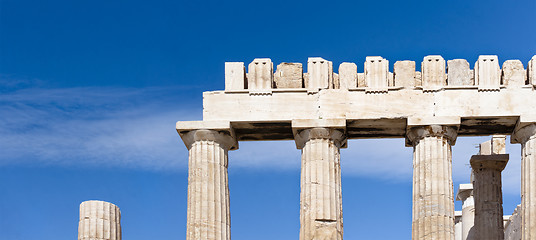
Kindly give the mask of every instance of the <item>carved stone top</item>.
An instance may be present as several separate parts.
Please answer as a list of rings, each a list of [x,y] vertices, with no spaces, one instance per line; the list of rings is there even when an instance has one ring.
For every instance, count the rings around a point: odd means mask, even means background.
[[[457,137],[457,132],[458,128],[457,126],[439,125],[430,125],[426,126],[418,126],[409,128],[406,134],[406,146],[414,146],[417,142],[426,137],[443,137],[447,140],[450,145],[454,145]]]
[[[473,185],[469,183],[470,184],[460,184],[459,187],[458,191],[456,195],[456,200],[463,201],[465,201],[468,197],[472,195],[473,187]]]
[[[224,131],[220,130],[219,131],[213,130],[202,129],[198,130],[193,130],[186,133],[182,138],[184,142],[188,149],[192,148],[192,144],[198,141],[213,141],[221,145],[224,149],[231,150],[237,150],[238,146],[235,139],[230,135],[228,131]]]
[[[234,150],[238,149],[238,142],[235,136],[234,131],[229,121],[191,121],[189,122],[177,122],[176,127],[177,131],[181,137],[187,148],[190,149],[193,143],[197,141],[214,141],[220,144],[224,148],[228,150]]]
[[[345,146],[347,140],[346,136],[342,130],[333,128],[318,127],[310,128],[298,130],[296,136],[295,134],[295,138],[296,144],[298,149],[302,149],[305,145],[306,142],[312,139],[328,139],[333,140],[337,147]]]
[[[347,142],[346,129],[346,119],[296,119],[292,121],[292,129],[297,148],[302,149],[307,141],[311,139],[330,139],[334,140],[338,147],[346,147]]]
[[[519,126],[515,129],[511,136],[511,142],[514,143],[524,143],[532,137],[536,136],[536,123],[531,123],[533,124],[526,125],[521,127]]]
[[[501,171],[505,168],[507,163],[509,159],[509,154],[494,154],[492,155],[473,155],[471,158],[470,163],[473,170],[474,171],[480,171],[484,169],[492,169],[496,170]]]

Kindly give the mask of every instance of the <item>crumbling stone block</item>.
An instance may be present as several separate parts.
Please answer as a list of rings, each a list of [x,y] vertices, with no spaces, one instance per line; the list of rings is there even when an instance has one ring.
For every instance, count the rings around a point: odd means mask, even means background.
[[[508,60],[503,63],[501,79],[501,83],[504,85],[513,86],[521,86],[525,85],[526,79],[526,72],[522,63],[520,60]]]
[[[274,88],[304,88],[303,79],[303,68],[301,63],[280,63],[277,67],[274,77]]]
[[[470,65],[467,60],[463,59],[456,59],[452,60],[447,60],[447,84],[450,86],[471,86],[475,84],[472,82]]]
[[[242,62],[226,62],[225,65],[225,90],[240,90],[247,89],[247,81],[244,63]]]
[[[394,86],[398,86],[410,88],[415,86],[416,85],[415,80],[415,67],[416,65],[414,61],[404,60],[406,61],[399,61],[395,62],[394,67]]]
[[[340,89],[343,89],[356,88],[358,84],[357,83],[358,78],[357,69],[357,65],[354,63],[343,62],[339,67],[339,75]]]

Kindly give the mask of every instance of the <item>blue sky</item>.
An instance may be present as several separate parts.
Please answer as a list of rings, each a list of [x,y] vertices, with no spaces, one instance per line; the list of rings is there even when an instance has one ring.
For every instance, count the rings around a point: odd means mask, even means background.
[[[177,120],[200,120],[202,115],[202,92],[224,89],[224,61],[250,62],[256,57],[269,57],[275,62],[306,62],[307,57],[320,56],[333,61],[336,66],[344,61],[355,62],[362,73],[365,57],[381,55],[393,63],[398,60],[415,60],[418,66],[424,55],[440,54],[446,59],[465,58],[473,65],[480,54],[497,54],[501,62],[510,59],[520,59],[525,65],[536,52],[535,0],[509,1],[277,1],[263,2],[241,1],[70,1],[0,0],[0,239],[19,240],[75,239],[77,234],[78,206],[81,201],[96,199],[113,202],[122,209],[123,239],[185,239],[187,169],[187,151],[173,127]],[[403,139],[351,140],[348,149],[342,150],[344,229],[346,239],[411,239],[411,199],[412,149],[404,147]],[[297,239],[299,230],[299,192],[300,154],[291,141],[279,142],[243,142],[239,150],[230,153],[229,173],[233,239]],[[504,212],[509,215],[519,202],[520,145],[507,145],[511,160],[504,173]],[[453,163],[455,188],[469,179],[468,157],[477,152],[476,145],[488,137],[467,138],[459,138],[454,148]]]

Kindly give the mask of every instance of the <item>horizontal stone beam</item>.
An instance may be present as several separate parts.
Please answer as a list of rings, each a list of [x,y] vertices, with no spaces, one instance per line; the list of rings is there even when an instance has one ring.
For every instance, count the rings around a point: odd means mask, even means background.
[[[306,90],[300,91],[290,89],[273,91],[271,95],[251,95],[247,92],[233,92],[217,91],[204,93],[204,101],[203,120],[208,121],[226,121],[231,122],[239,140],[293,140],[291,121],[298,119],[346,119],[346,131],[349,138],[367,138],[404,137],[408,126],[437,124],[450,125],[459,125],[459,135],[472,136],[498,134],[511,134],[517,123],[520,127],[536,121],[533,113],[536,112],[536,105],[531,104],[530,99],[536,99],[536,92],[531,87],[515,88],[502,88],[498,91],[480,91],[475,87],[452,87],[446,86],[437,91],[425,92],[418,89],[390,88],[386,93],[370,94],[363,90],[354,90],[324,89],[312,94]],[[460,120],[456,123],[440,122],[454,117]]]

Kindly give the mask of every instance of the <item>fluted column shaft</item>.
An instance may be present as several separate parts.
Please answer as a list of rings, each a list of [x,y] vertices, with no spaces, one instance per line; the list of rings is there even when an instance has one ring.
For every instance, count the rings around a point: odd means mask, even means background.
[[[413,208],[412,239],[416,240],[433,239],[440,240],[447,239],[449,240],[454,239],[454,207],[452,173],[452,162],[451,145],[456,137],[456,129],[451,127],[436,125],[412,128],[407,134],[408,140],[414,145],[414,155],[413,164],[414,168],[413,179]]]
[[[512,136],[512,143],[521,143],[522,146],[521,151],[522,164],[521,165],[521,224],[522,240],[536,239],[536,125],[535,123],[516,129]]]
[[[102,201],[97,201],[93,200],[80,203],[80,215],[78,233],[78,240],[121,240],[121,214],[119,208],[114,204]]]
[[[475,208],[474,204],[473,189],[473,184],[459,184],[458,192],[456,196],[456,200],[462,200],[462,215],[461,219],[462,223],[462,240],[471,240],[475,239],[475,235],[473,230],[474,224]]]
[[[522,164],[521,197],[522,204],[521,208],[522,216],[522,240],[536,239],[536,136],[533,136],[522,145]]]
[[[470,196],[462,202],[462,235],[464,240],[473,240],[474,238],[474,234],[475,233],[471,234],[471,231],[474,225],[475,209],[473,196]]]
[[[231,136],[218,131],[208,130],[196,130],[188,133],[190,138],[182,138],[191,140],[189,142],[185,141],[189,149],[189,165],[188,188],[187,215],[187,240],[203,240],[207,239],[222,240],[228,240],[231,238],[230,231],[230,211],[229,198],[228,175],[227,167],[228,165],[228,151],[234,141]]]
[[[342,201],[341,186],[340,157],[340,152],[341,142],[345,139],[344,133],[338,130],[326,128],[312,128],[303,130],[298,133],[298,138],[303,139],[302,154],[300,209],[300,240],[324,239],[343,240],[343,235]]]
[[[463,228],[462,223],[462,215],[461,211],[455,211],[455,240],[465,240],[463,239],[462,228]]]
[[[496,240],[504,240],[503,210],[502,205],[502,193],[501,172],[508,161],[508,154],[496,154],[492,155],[473,155],[470,162],[474,173],[474,179],[473,184],[474,188],[475,212],[474,226],[477,239]]]

